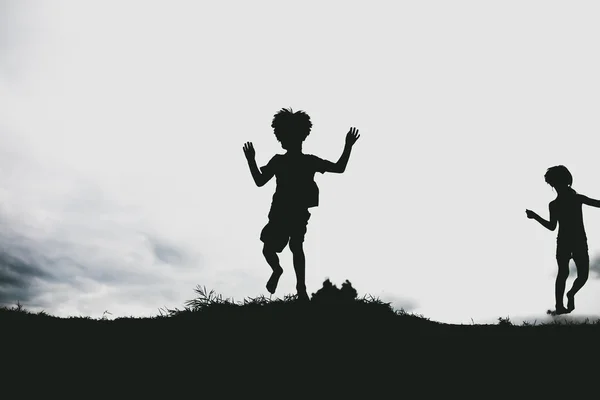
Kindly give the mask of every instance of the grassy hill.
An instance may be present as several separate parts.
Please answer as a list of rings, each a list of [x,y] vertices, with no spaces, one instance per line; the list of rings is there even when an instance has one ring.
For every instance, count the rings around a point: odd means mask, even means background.
[[[307,303],[292,296],[274,300],[258,297],[235,302],[200,287],[196,288],[198,297],[187,302],[183,309],[167,310],[152,318],[117,318],[113,320],[84,317],[59,318],[42,313],[31,313],[19,306],[0,309],[0,332],[5,349],[1,356],[5,365],[10,362],[30,364],[34,359],[44,363],[58,360],[71,366],[73,374],[107,374],[105,365],[110,364],[110,376],[140,374],[145,370],[186,373],[202,371],[202,380],[212,376],[266,379],[277,374],[292,382],[290,374],[304,373],[330,377],[341,376],[348,379],[359,371],[360,379],[381,380],[388,376],[417,378],[427,376],[453,380],[476,376],[481,380],[493,374],[517,377],[542,372],[553,374],[555,363],[575,360],[563,346],[595,342],[600,336],[600,322],[513,325],[508,319],[500,319],[496,325],[458,325],[435,322],[424,317],[393,309],[390,305],[370,296],[359,297],[347,280],[340,289],[327,280]]]
[[[558,318],[553,323],[513,325],[508,318],[499,318],[497,324],[480,325],[476,324],[466,325],[449,324],[432,321],[425,317],[393,309],[390,304],[369,295],[360,297],[349,281],[344,282],[340,288],[326,280],[322,288],[312,295],[311,301],[304,302],[291,295],[280,299],[271,300],[263,296],[236,302],[199,286],[195,290],[199,297],[185,303],[184,309],[161,309],[159,315],[150,318],[124,317],[111,320],[103,318],[77,317],[62,318],[49,315],[45,312],[31,313],[19,305],[9,308],[0,308],[0,322],[4,334],[22,335],[41,329],[48,335],[74,331],[83,332],[90,337],[98,336],[106,338],[119,334],[126,335],[137,334],[152,335],[156,332],[171,334],[193,331],[196,335],[224,338],[233,331],[250,336],[262,331],[275,330],[284,335],[292,336],[305,331],[318,332],[322,335],[338,334],[345,338],[352,338],[362,335],[373,335],[423,338],[427,337],[465,339],[473,340],[493,337],[514,338],[525,338],[535,336],[536,340],[568,335],[600,334],[600,320],[578,323]]]

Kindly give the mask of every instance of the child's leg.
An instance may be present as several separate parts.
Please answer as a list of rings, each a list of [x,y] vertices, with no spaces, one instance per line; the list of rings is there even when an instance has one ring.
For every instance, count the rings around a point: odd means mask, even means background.
[[[267,262],[273,271],[266,285],[267,290],[272,294],[275,294],[279,279],[283,272],[279,260],[277,253],[281,252],[287,243],[288,237],[281,224],[276,214],[270,215],[269,221],[261,232],[260,240],[264,243],[263,250],[263,254]]]
[[[563,300],[566,282],[569,274],[569,265],[570,257],[557,257],[558,271],[555,286],[556,311],[564,309],[564,304]]]
[[[295,238],[294,238],[289,242],[290,249],[293,254],[293,260],[294,268],[297,280],[297,286],[296,286],[299,297],[305,298],[308,297],[306,292],[305,275],[305,255],[303,249],[303,242]]]
[[[283,270],[280,265],[278,256],[275,248],[265,243],[263,250],[263,254],[268,264],[269,264],[273,271],[269,280],[266,286],[267,290],[272,294],[274,294],[276,290],[278,283],[279,279],[283,272]]]
[[[289,246],[293,256],[293,261],[297,282],[296,287],[299,299],[305,300],[309,299],[306,289],[305,276],[305,256],[303,248],[303,244],[307,228],[307,224],[310,217],[308,210],[302,210],[293,216],[290,228],[291,235],[290,236]]]
[[[575,295],[584,285],[587,281],[589,276],[589,256],[586,250],[585,254],[578,254],[574,259],[576,265],[577,271],[577,277],[575,280],[571,289],[567,294],[568,302],[567,310],[571,311],[575,309],[575,305],[574,300]]]

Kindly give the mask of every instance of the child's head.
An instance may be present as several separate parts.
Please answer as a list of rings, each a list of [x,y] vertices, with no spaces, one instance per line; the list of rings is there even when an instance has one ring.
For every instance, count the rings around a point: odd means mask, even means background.
[[[274,133],[278,141],[283,144],[291,142],[297,142],[302,143],[310,133],[312,125],[310,118],[304,111],[299,111],[293,112],[291,108],[287,109],[282,109],[274,116],[271,127],[274,128]]]
[[[566,167],[562,165],[549,167],[544,177],[546,182],[555,189],[559,189],[571,186],[573,181],[572,175]]]

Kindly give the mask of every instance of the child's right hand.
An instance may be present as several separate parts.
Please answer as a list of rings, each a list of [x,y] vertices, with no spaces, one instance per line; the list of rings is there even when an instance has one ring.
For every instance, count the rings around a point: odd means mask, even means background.
[[[246,157],[249,161],[253,160],[255,157],[255,151],[252,142],[246,142],[243,147],[243,150]]]
[[[535,217],[536,213],[532,211],[527,209],[526,212],[527,218],[532,219]]]

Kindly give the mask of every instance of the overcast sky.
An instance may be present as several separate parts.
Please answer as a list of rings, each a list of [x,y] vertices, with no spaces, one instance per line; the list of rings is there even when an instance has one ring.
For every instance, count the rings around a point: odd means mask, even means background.
[[[283,107],[305,110],[314,124],[303,150],[335,162],[342,153],[346,131],[354,125],[361,135],[344,174],[317,175],[321,206],[312,210],[305,241],[308,292],[316,292],[327,277],[339,285],[348,278],[361,295],[369,293],[437,321],[456,323],[495,322],[498,317],[543,321],[554,304],[555,235],[524,215],[527,207],[547,217],[548,204],[556,195],[542,178],[548,166],[564,164],[573,172],[575,190],[600,199],[598,146],[600,93],[600,4],[593,1],[422,1],[418,2],[280,1],[0,1],[0,304],[16,304],[62,316],[76,315],[153,316],[163,307],[181,308],[198,284],[238,300],[263,294],[270,270],[262,255],[259,234],[266,221],[276,181],[259,188],[254,185],[242,151],[243,142],[253,141],[259,167],[282,150],[270,126],[274,114]],[[594,272],[578,296],[576,315],[600,317],[600,275]],[[591,260],[600,256],[600,209],[584,210]],[[296,285],[289,249],[280,256],[284,270],[277,296],[293,293]]]

